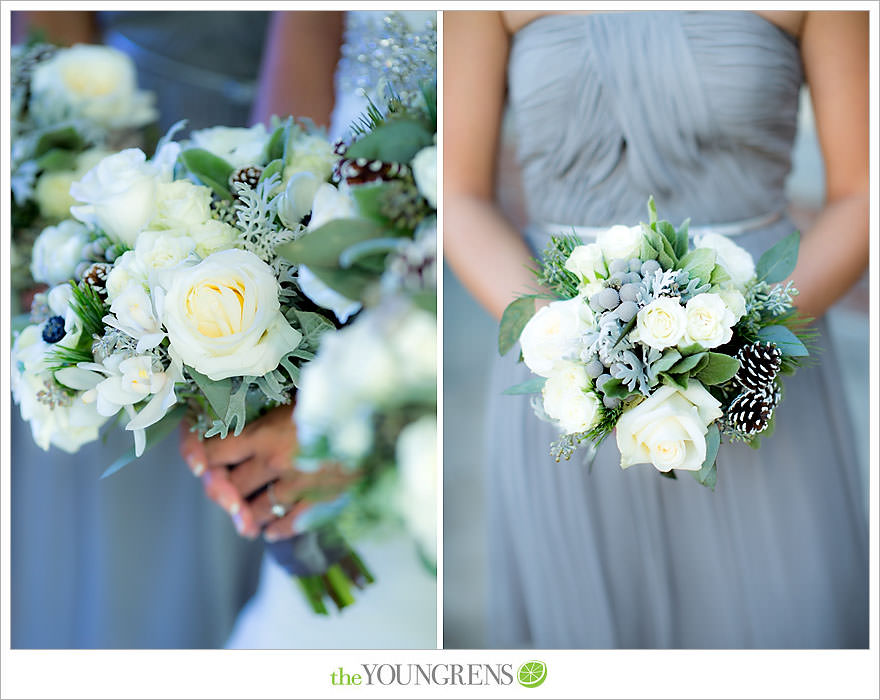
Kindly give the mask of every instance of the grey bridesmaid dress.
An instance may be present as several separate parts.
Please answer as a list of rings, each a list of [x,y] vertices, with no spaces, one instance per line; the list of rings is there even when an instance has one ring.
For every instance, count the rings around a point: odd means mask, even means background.
[[[491,378],[489,428],[490,646],[556,648],[844,648],[868,646],[868,577],[867,520],[859,493],[857,466],[832,354],[823,337],[817,364],[787,379],[775,434],[758,450],[724,443],[718,461],[718,485],[713,493],[684,473],[676,480],[663,478],[648,464],[621,470],[614,437],[601,447],[590,473],[582,456],[557,464],[547,454],[556,429],[534,417],[527,396],[501,396],[504,388],[528,379],[528,370],[512,354],[496,361]],[[531,226],[525,236],[537,253],[548,240],[547,224],[598,226],[647,220],[646,201],[653,193],[661,217],[677,223],[689,216],[695,226],[779,216],[774,223],[743,232],[734,239],[756,256],[796,228],[782,213],[803,70],[796,40],[753,12],[642,12],[540,17],[515,34],[509,59],[509,106],[514,122]]]
[[[111,477],[99,481],[100,473],[134,442],[121,428],[108,426],[106,443],[92,443],[71,456],[54,448],[45,453],[33,444],[29,429],[12,406],[11,545],[11,644],[13,648],[215,648],[224,645],[240,610],[256,589],[263,546],[238,537],[228,516],[207,498],[178,455],[176,434],[171,435],[137,461]],[[163,129],[187,116],[191,128],[246,125],[258,71],[268,12],[107,12],[98,17],[106,42],[130,54],[137,65],[140,87],[156,91]]]

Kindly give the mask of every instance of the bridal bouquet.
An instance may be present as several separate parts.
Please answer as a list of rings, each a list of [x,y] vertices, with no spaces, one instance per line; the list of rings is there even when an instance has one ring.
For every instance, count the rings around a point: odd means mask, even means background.
[[[805,344],[815,335],[791,305],[797,292],[789,277],[797,260],[799,233],[791,234],[765,253],[756,264],[749,253],[724,236],[712,233],[698,237],[694,248],[689,246],[687,221],[678,228],[658,219],[653,200],[649,201],[650,223],[632,227],[614,225],[585,246],[575,235],[553,236],[536,274],[539,284],[555,293],[555,300],[534,313],[534,294],[516,300],[504,311],[498,345],[503,355],[519,340],[524,362],[536,377],[507,391],[514,394],[540,393],[532,402],[538,416],[557,425],[564,435],[550,448],[553,456],[567,459],[583,441],[597,445],[614,430],[623,468],[647,462],[669,477],[675,469],[691,471],[700,483],[714,488],[717,476],[715,462],[722,436],[758,447],[761,437],[772,434],[774,413],[782,398],[781,375],[792,373],[809,353]]]
[[[147,138],[146,128],[157,119],[152,93],[138,90],[134,65],[125,54],[105,46],[79,45],[62,49],[46,43],[12,46],[10,108],[12,220],[14,235],[12,253],[25,264],[13,265],[15,288],[23,289],[34,285],[27,273],[33,239],[46,225],[67,218],[74,202],[69,193],[70,186],[112,151],[130,143],[142,144]],[[32,265],[60,283],[51,255],[42,250],[33,258]]]

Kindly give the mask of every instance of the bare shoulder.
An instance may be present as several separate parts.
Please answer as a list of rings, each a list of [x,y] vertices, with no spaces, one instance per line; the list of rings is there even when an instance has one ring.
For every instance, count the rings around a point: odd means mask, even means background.
[[[538,18],[549,15],[566,14],[593,14],[589,11],[549,11],[528,10],[524,11],[501,11],[502,22],[509,35],[513,35]]]
[[[758,10],[754,12],[790,35],[799,38],[802,36],[805,19],[809,13],[806,11],[776,11]]]

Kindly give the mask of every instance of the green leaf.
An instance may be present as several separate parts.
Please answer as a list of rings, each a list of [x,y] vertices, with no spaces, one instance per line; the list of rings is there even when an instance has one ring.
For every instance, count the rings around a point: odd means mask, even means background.
[[[332,220],[297,240],[280,246],[276,249],[276,253],[292,263],[308,265],[311,270],[315,266],[327,268],[340,268],[340,255],[348,248],[365,240],[381,238],[387,235],[387,229],[376,222],[358,218]]]
[[[797,261],[800,237],[800,232],[794,232],[784,238],[762,255],[757,264],[756,269],[757,278],[771,284],[782,281],[791,274]]]
[[[659,376],[663,382],[673,386],[683,391],[688,388],[688,375],[684,374],[670,374],[665,372],[659,374]]]
[[[533,394],[540,393],[547,379],[536,375],[525,382],[509,387],[501,393],[508,395],[512,395]]]
[[[424,98],[429,118],[434,126],[434,130],[436,131],[437,116],[437,85],[436,80],[428,82],[424,82],[420,87],[422,94]]]
[[[613,378],[607,381],[602,387],[601,391],[607,398],[624,398],[632,393],[626,384],[619,379]]]
[[[378,160],[386,162],[409,163],[418,151],[434,143],[434,134],[425,124],[419,121],[401,119],[380,125],[367,135],[357,141],[346,150],[345,157],[349,159],[365,158],[369,160]]]
[[[269,179],[272,175],[276,174],[283,175],[284,162],[280,157],[271,161],[263,170],[258,181],[262,182]]]
[[[536,314],[535,299],[528,297],[521,297],[510,303],[504,311],[500,322],[498,342],[499,354],[503,356],[515,345],[527,323]]]
[[[379,254],[377,270],[380,274],[384,267],[384,261],[387,257],[387,254],[393,251],[399,250],[405,241],[401,238],[377,238],[358,242],[347,248],[340,254],[339,261],[341,267],[346,269],[352,266],[356,262],[368,256],[373,256]]]
[[[215,381],[200,373],[188,365],[187,370],[190,375],[207,399],[217,418],[224,418],[228,409],[229,399],[232,389],[231,382],[231,378]]]
[[[704,347],[697,343],[693,343],[687,346],[678,348],[682,356],[686,356],[698,353],[701,353],[705,351]]]
[[[716,423],[712,423],[709,427],[705,436],[706,442],[706,457],[700,470],[691,472],[699,483],[710,488],[714,491],[717,480],[717,476],[716,459],[720,444],[720,433]]]
[[[376,274],[365,271],[362,267],[356,266],[343,270],[337,267],[327,267],[319,265],[308,265],[310,271],[325,284],[352,301],[361,300],[368,286],[376,281],[378,277]]]
[[[187,409],[185,405],[179,405],[165,415],[161,420],[146,429],[146,441],[144,454],[176,429],[185,416]],[[128,451],[115,460],[101,475],[101,479],[111,476],[136,459],[135,448],[131,447]]]
[[[648,199],[649,223],[652,225],[657,222],[657,212],[656,205],[652,194]]]
[[[303,339],[298,347],[304,350],[316,350],[319,346],[321,336],[326,332],[335,330],[334,324],[325,316],[317,312],[303,311],[292,309],[292,314],[296,320],[296,324],[303,335]]]
[[[265,147],[265,155],[267,161],[281,160],[283,164],[285,153],[285,149],[288,137],[291,120],[289,118],[275,129]]]
[[[43,155],[54,149],[61,149],[73,151],[82,151],[87,145],[76,129],[70,126],[60,128],[50,131],[40,136],[34,149],[34,157],[38,158]]]
[[[712,270],[709,281],[712,286],[720,285],[730,281],[732,279],[725,269],[720,264],[716,264]]]
[[[192,174],[203,184],[212,188],[217,195],[224,199],[232,199],[232,195],[228,187],[229,178],[234,169],[227,161],[203,149],[195,148],[190,148],[181,152],[180,159],[186,169]]]
[[[676,250],[678,243],[678,236],[673,226],[667,221],[659,221],[656,225],[657,229],[663,237],[667,245],[664,245],[664,249],[667,253],[671,257],[677,260],[679,256]]]
[[[680,260],[679,264],[681,268],[688,272],[691,279],[697,278],[705,283],[710,282],[713,271],[716,265],[716,254],[714,250],[707,248],[698,248],[689,252]]]
[[[677,476],[673,468],[668,471],[658,471],[659,474],[663,477],[675,480]]]
[[[678,258],[680,259],[686,255],[688,251],[688,233],[690,220],[689,218],[684,221],[676,232],[676,238],[675,251]]]
[[[58,148],[53,148],[47,152],[36,161],[39,169],[45,171],[51,172],[58,171],[71,171],[76,169],[77,163],[77,153],[69,150]]]
[[[783,355],[794,357],[804,357],[810,355],[804,344],[797,337],[793,332],[783,325],[769,325],[760,329],[757,334],[758,339],[763,342],[770,342],[775,344]]]
[[[737,359],[720,353],[710,352],[706,354],[707,360],[706,365],[698,372],[692,376],[706,386],[722,384],[732,378],[736,373],[739,368],[739,363]]]
[[[689,372],[696,367],[705,355],[705,353],[698,353],[696,354],[690,355],[683,358],[670,368],[668,372],[675,374],[681,374]]]
[[[670,369],[682,356],[675,348],[667,348],[663,353],[660,359],[654,362],[651,366],[654,372],[657,373],[664,372]]]

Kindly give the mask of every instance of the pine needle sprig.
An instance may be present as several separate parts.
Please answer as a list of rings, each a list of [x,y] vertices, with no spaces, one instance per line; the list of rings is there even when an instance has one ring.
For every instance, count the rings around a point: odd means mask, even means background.
[[[540,285],[553,290],[562,298],[566,299],[575,297],[578,293],[579,281],[576,275],[565,268],[565,264],[574,249],[583,243],[574,233],[557,236],[552,236],[544,253],[543,261],[536,261],[537,265],[532,271]]]

